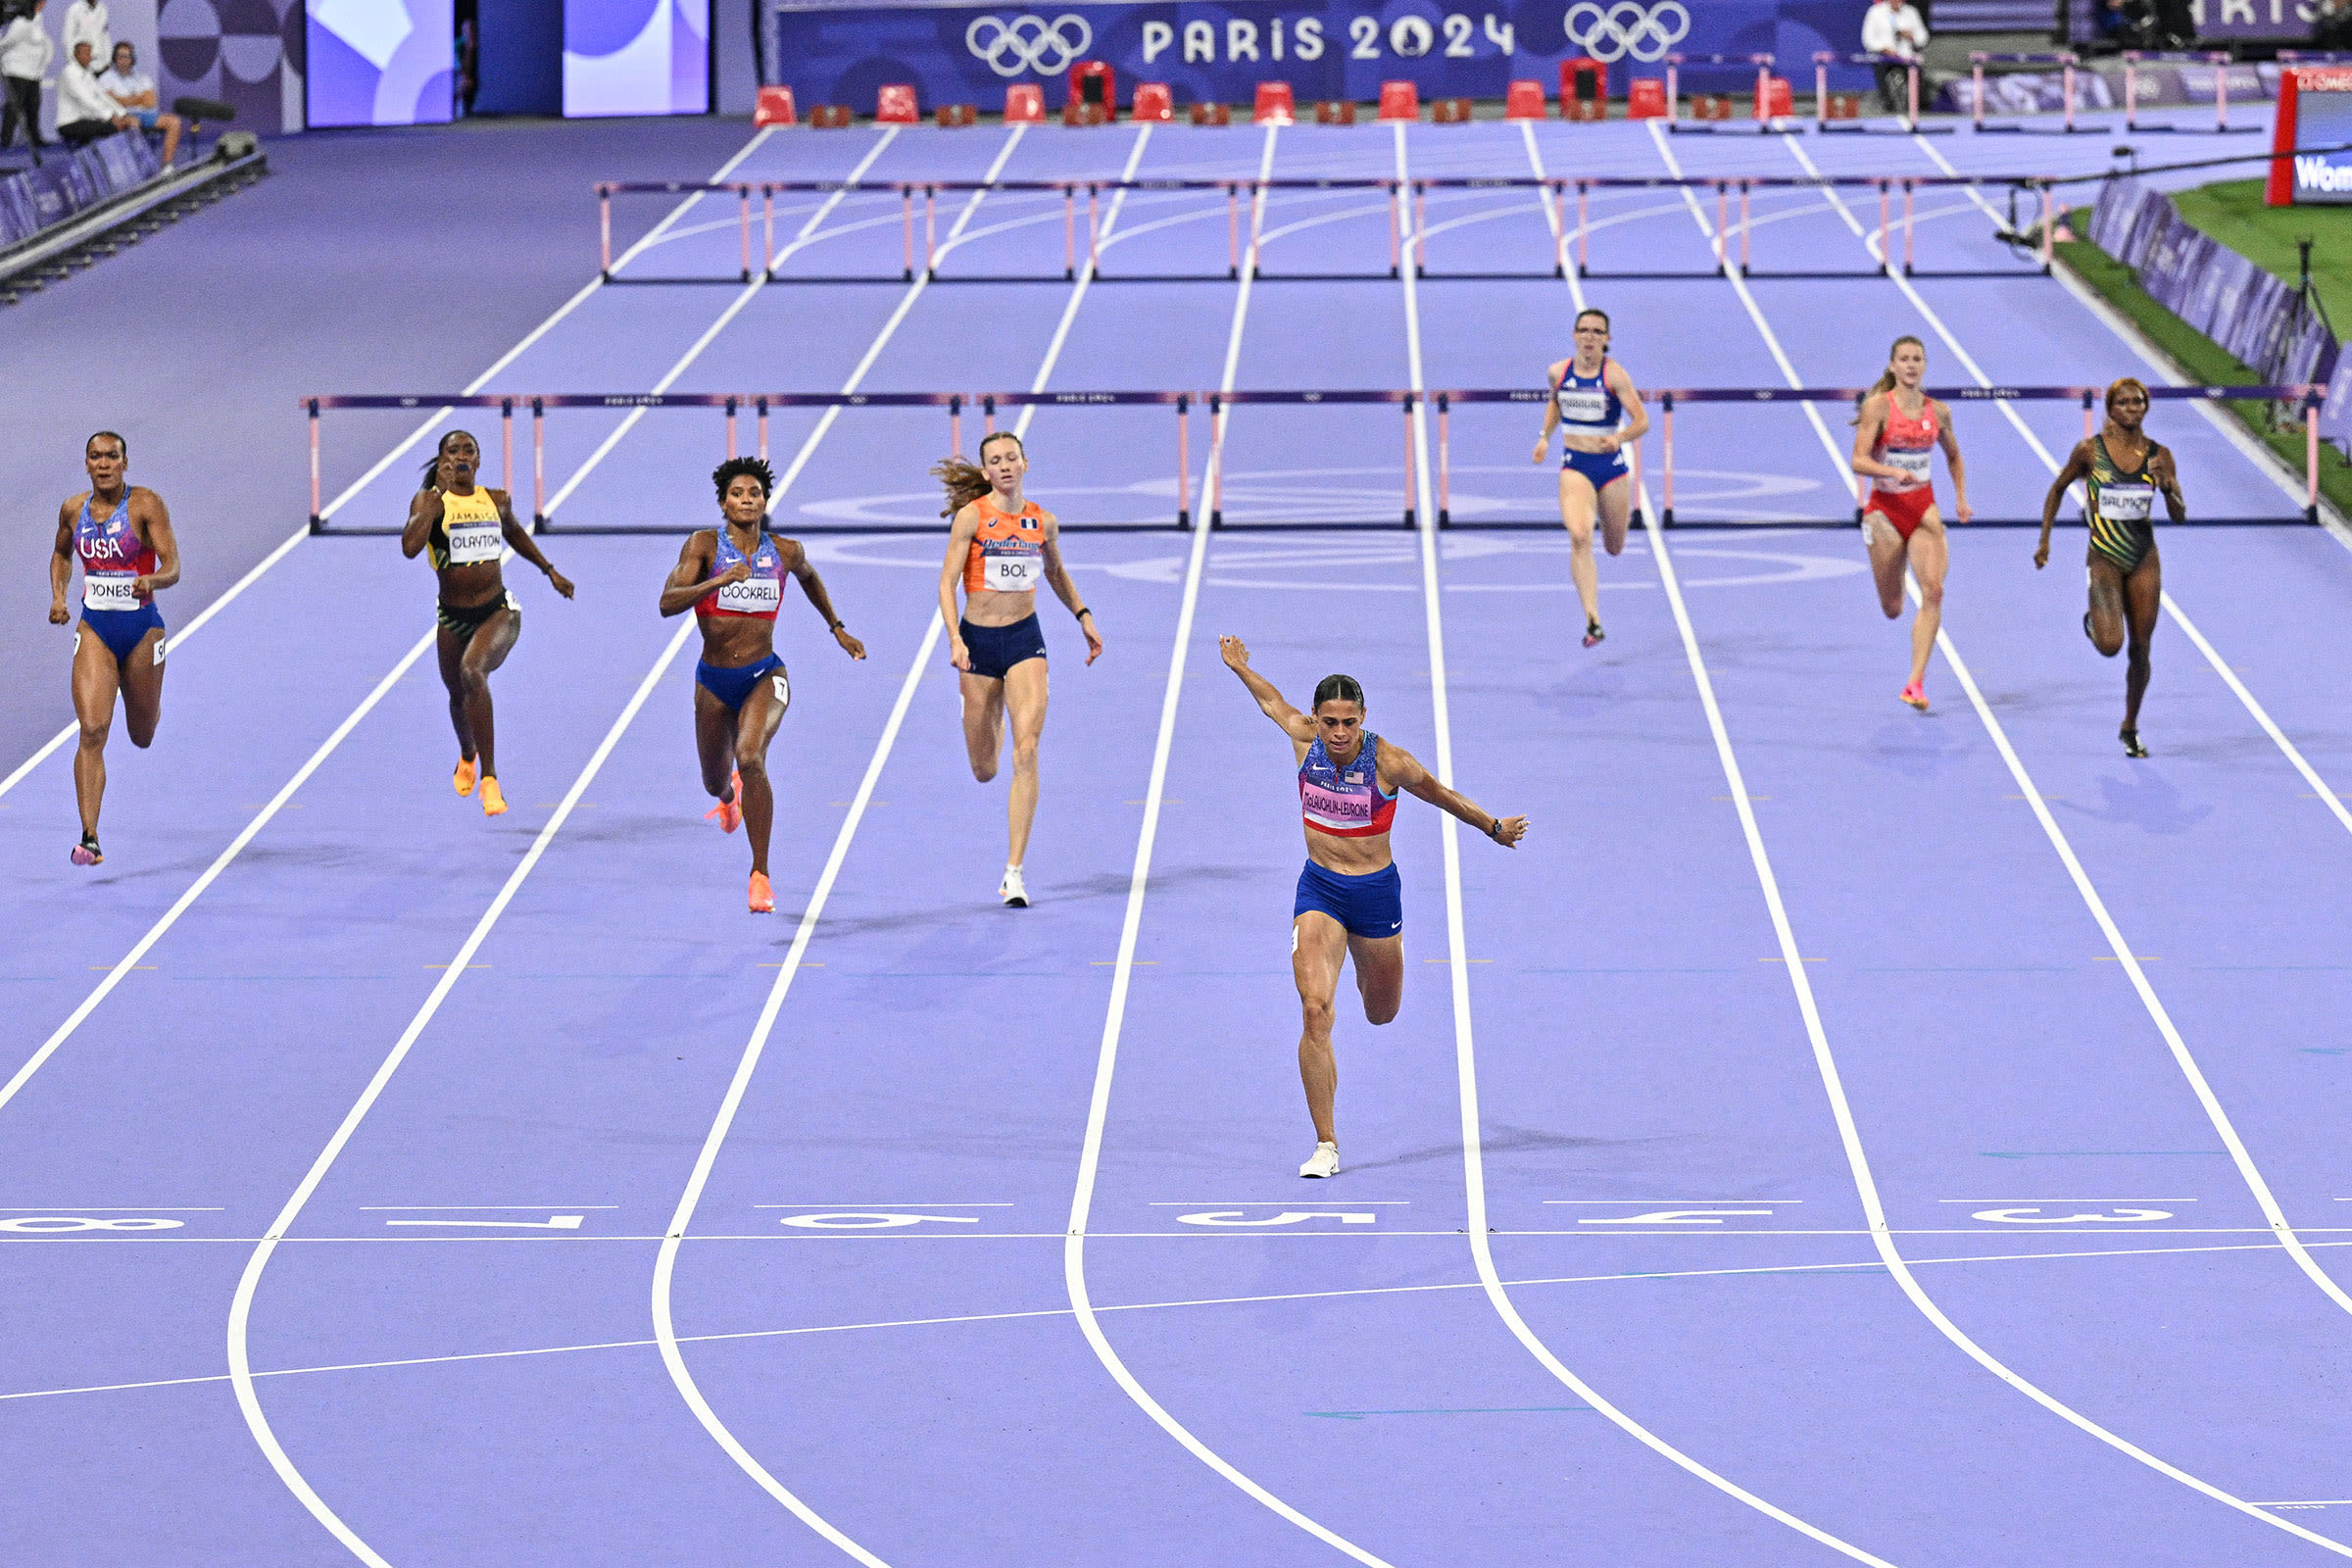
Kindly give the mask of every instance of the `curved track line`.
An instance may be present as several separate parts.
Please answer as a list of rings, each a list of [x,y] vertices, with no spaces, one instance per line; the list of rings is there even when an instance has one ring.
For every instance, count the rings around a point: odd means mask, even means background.
[[[1100,1361],[1133,1402],[1198,1459],[1247,1494],[1287,1521],[1369,1568],[1393,1568],[1389,1563],[1292,1507],[1211,1449],[1157,1401],[1127,1367],[1098,1321],[1098,1309],[1092,1301],[1085,1273],[1085,1246],[1143,909],[1161,808],[1189,645],[1210,531],[1203,521],[1196,527],[1189,552],[1183,594],[1100,1050],[1063,1253],[1065,1287],[1080,1330]],[[1221,384],[1229,392],[1234,385],[1253,277],[1246,272],[1239,284]],[[1269,178],[1279,127],[1267,126],[1257,177]],[[1212,475],[1222,465],[1221,431],[1207,460]],[[1252,202],[1262,218],[1263,186]]]
[[[2266,1510],[2172,1465],[2079,1412],[2000,1362],[1966,1334],[1930,1298],[1893,1243],[1859,1132],[1841,1083],[1753,811],[1660,530],[1653,521],[1647,524],[1659,569],[1669,595],[1778,939],[1877,1250],[1910,1300],[1947,1340],[1983,1367],[2059,1418],[2170,1478],[2230,1507],[2345,1557],[2352,1557],[2352,1548]],[[1937,642],[1978,707],[1997,744],[2101,921],[2126,967],[2143,988],[2146,982],[2059,835],[2046,808],[2022,769],[1946,637]],[[1735,274],[1729,278],[1773,359],[1791,387],[1804,384],[1744,282]],[[1803,409],[1843,482],[1847,461],[1811,403]],[[1682,170],[1653,123],[1650,134],[1669,170],[1680,178]],[[1710,230],[1704,215],[1686,187],[1686,201],[1702,233]]]
[[[262,1409],[249,1358],[248,1330],[253,1301],[263,1275],[273,1252],[480,948],[642,708],[694,628],[689,620],[670,639],[560,804],[483,914],[247,1261],[233,1297],[227,1324],[226,1352],[238,1406],[254,1439],[279,1478],[306,1509],[358,1558],[375,1568],[390,1567],[315,1491],[280,1444]]]
[[[1755,1494],[1665,1441],[1605,1397],[1561,1361],[1522,1318],[1501,1280],[1492,1253],[1483,1176],[1483,1138],[1471,1015],[1456,819],[1446,814],[1441,821],[1452,1004],[1467,1206],[1466,1228],[1476,1268],[1490,1303],[1512,1334],[1545,1370],[1624,1432],[1685,1471],[1751,1508],[1855,1561],[1887,1568],[1893,1565]],[[1443,622],[1438,580],[1436,514],[1432,489],[1428,429],[1419,401],[1412,412],[1425,620],[1430,656],[1437,774],[1450,786],[1453,778]],[[1404,271],[1410,384],[1416,393],[1425,389],[1416,292],[1410,268]],[[1407,178],[1405,129],[1396,125],[1397,177]]]
[[[2045,833],[2142,1003],[2270,1226],[2303,1273],[2342,1310],[2352,1314],[2352,1298],[2320,1264],[2296,1233],[2122,933],[1966,667],[1948,634],[1939,630],[1937,641]],[[2352,818],[2200,634],[2190,631],[2193,639],[2244,704],[2350,829]],[[1981,387],[1993,383],[1941,318],[1904,278],[1888,273]],[[1997,404],[2023,438],[2053,473],[2060,469],[2057,461],[2006,401]],[[1794,154],[1809,172],[1818,172],[1800,148]],[[2188,625],[2167,595],[2165,602],[2185,629]],[[1838,203],[1840,215],[1859,232],[1850,214]],[[1910,593],[1917,598],[1916,582],[1906,578]]]

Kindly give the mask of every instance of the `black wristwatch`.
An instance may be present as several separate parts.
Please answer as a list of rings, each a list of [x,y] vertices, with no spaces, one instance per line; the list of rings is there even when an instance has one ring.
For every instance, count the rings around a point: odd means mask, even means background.
[[[1082,620],[1091,615],[1091,608],[1082,608],[1075,612],[1074,618]]]
[[[830,622],[829,629],[837,633],[844,628],[845,622],[836,618]]]

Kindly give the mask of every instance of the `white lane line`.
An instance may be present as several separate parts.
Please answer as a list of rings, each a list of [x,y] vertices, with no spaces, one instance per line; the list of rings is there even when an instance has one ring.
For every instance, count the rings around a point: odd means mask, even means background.
[[[654,1348],[658,1340],[639,1339],[259,1370],[251,1374],[255,1380]],[[815,1335],[1070,1317],[1070,1308],[1053,1308],[813,1325],[789,1328],[679,1336],[680,1345],[785,1339]],[[1503,1282],[1509,1288],[1783,1275],[1801,1276],[1883,1270],[1884,1264],[1873,1260],[1517,1278]],[[1483,1280],[1107,1304],[1093,1309],[1105,1314],[1487,1289]],[[1911,1266],[2153,1256],[2275,1250],[2275,1242],[2246,1245],[2024,1252],[1912,1259]],[[0,1402],[231,1382],[226,1373],[0,1393]]]
[[[0,1089],[0,1107],[5,1107],[31,1077],[39,1070],[253,839],[266,827],[326,760],[433,644],[438,631],[428,631],[405,655],[169,908],[107,973],[95,988]]]
[[[168,648],[176,653],[196,630],[249,587],[310,534],[307,522],[271,551],[266,558],[185,625],[168,636]],[[601,277],[593,278],[463,389],[464,396],[477,392],[605,284]],[[329,516],[363,491],[453,412],[446,409],[436,412],[321,510],[321,516]],[[0,783],[1,797],[76,734],[78,724],[69,723]],[[702,197],[688,197],[622,256],[615,270],[651,243]],[[710,177],[720,181],[770,135],[774,127],[763,128]]]
[[[746,1474],[818,1535],[867,1568],[886,1568],[884,1562],[831,1524],[767,1470],[714,1412],[687,1367],[672,1315],[671,1291],[678,1250],[760,1060],[921,679],[935,652],[942,626],[933,614],[905,676],[889,717],[796,930],[786,960],[773,984],[660,1247],[652,1284],[652,1311],[660,1352],[673,1383],[702,1426]]]
[[[1204,1464],[1248,1495],[1292,1524],[1369,1568],[1391,1568],[1384,1560],[1294,1508],[1214,1451],[1162,1405],[1124,1363],[1101,1325],[1086,1278],[1085,1247],[1140,929],[1209,534],[1205,514],[1194,530],[1144,809],[1103,1028],[1063,1254],[1065,1286],[1078,1326],[1100,1361],[1129,1397],[1159,1427]],[[1221,387],[1232,390],[1254,278],[1246,270],[1238,286]],[[1279,126],[1266,128],[1258,174],[1260,182],[1270,177]],[[1254,199],[1253,223],[1262,219],[1265,188],[1261,182]],[[1211,451],[1212,472],[1222,455]]]
[[[720,315],[651,389],[652,394],[664,394],[768,282],[771,270],[765,270],[743,287]],[[551,517],[649,412],[640,406],[631,411],[545,505],[544,514]],[[792,240],[774,259],[779,264],[808,243],[821,221],[848,193],[837,189],[812,213]],[[847,182],[856,182],[890,146],[900,127],[893,123],[847,176]]]
[[[2161,1459],[2072,1408],[2008,1367],[1976,1343],[1928,1295],[1893,1243],[1867,1155],[1831,1049],[1748,794],[1666,545],[1653,514],[1647,526],[1657,566],[1672,608],[1797,1002],[1877,1250],[1904,1293],[1948,1341],[1989,1372],[2059,1418],[2180,1484],[2342,1556],[2352,1557],[2352,1549],[2228,1493]],[[2143,986],[2146,982],[2066,849],[2043,803],[2019,766],[1945,636],[1937,642],[1978,707],[2026,792],[2108,931],[2129,972]],[[1803,385],[1742,279],[1727,275],[1791,387]],[[1813,405],[1806,408],[1842,481],[1847,460],[1823,426]],[[1681,178],[1683,172],[1653,122],[1652,139],[1671,172]],[[1690,211],[1704,231],[1706,219],[1692,200]]]
[[[359,1559],[376,1568],[390,1566],[320,1498],[284,1449],[262,1408],[249,1358],[248,1327],[254,1298],[270,1258],[442,1004],[618,743],[694,629],[691,619],[680,625],[530,847],[479,919],[450,964],[250,1256],[236,1288],[227,1322],[226,1350],[238,1404],[249,1430],[275,1472],[304,1507]]]
[[[674,1322],[672,1293],[677,1254],[811,939],[943,629],[937,616],[929,616],[924,634],[904,678],[896,701],[818,879],[662,1242],[652,1281],[651,1308],[662,1357],[675,1387],[704,1430],[761,1489],[831,1544],[868,1568],[887,1568],[883,1561],[824,1518],[766,1468],[712,1408],[686,1363]],[[899,307],[884,325],[843,390],[854,391],[929,283],[927,272],[910,283]],[[781,491],[802,471],[839,410],[829,408],[778,483]],[[1015,125],[984,178],[993,181],[1017,147],[1026,126]],[[974,191],[947,236],[952,244],[969,223],[985,192]],[[1039,384],[1050,373],[1066,334],[1056,333],[1039,374]],[[1134,154],[1139,158],[1144,140],[1139,134]]]
[[[2352,812],[2300,752],[2177,602],[2168,589],[2161,595],[2163,607],[2203,655],[2211,666],[2346,830],[2352,832]],[[1926,304],[1907,279],[1896,278],[1908,296],[1981,387],[1994,384],[1940,318]],[[2024,422],[2009,401],[1995,404],[2053,475],[2062,465]],[[2289,486],[2271,461],[2257,460],[2257,466],[2280,484],[2281,488],[2300,505],[2303,493]],[[2198,406],[2229,428],[2236,429],[2233,419],[2212,405],[2199,399]],[[1863,232],[1840,201],[1838,213],[1858,235]],[[1801,149],[1791,149],[1810,172],[1818,172]],[[2181,384],[2169,368],[2158,365],[2168,382]]]
[[[1751,1493],[1653,1433],[1571,1370],[1524,1321],[1501,1279],[1492,1253],[1483,1168],[1483,1134],[1477,1083],[1457,825],[1451,815],[1442,815],[1441,825],[1451,989],[1467,1204],[1466,1228],[1475,1264],[1490,1303],[1513,1335],[1546,1371],[1623,1431],[1685,1471],[1746,1505],[1855,1561],[1890,1568],[1886,1560],[1848,1543]],[[1425,622],[1429,650],[1437,775],[1451,788],[1453,781],[1446,667],[1438,575],[1437,535],[1425,404],[1416,400],[1412,413]],[[1424,390],[1424,370],[1413,268],[1400,269],[1404,292],[1409,382],[1416,395]],[[1396,178],[1409,181],[1405,126],[1394,125]]]
[[[2268,1221],[2301,1270],[2341,1309],[2352,1314],[2352,1297],[2325,1270],[2302,1244],[2156,992],[2027,770],[1946,631],[1938,629],[1937,644],[2112,950]],[[2273,722],[2210,645],[2179,612],[2167,594],[2164,601],[2202,651],[2347,829],[2352,829],[2352,815]],[[1993,384],[1942,320],[1903,277],[1888,273],[1981,387]],[[1997,406],[2053,473],[2060,466],[2006,400]],[[1867,243],[1866,233],[1839,202],[1838,209],[1850,229]],[[1790,149],[1809,172],[1819,172],[1801,148]],[[1841,473],[1847,470],[1846,460],[1832,447],[1832,461]],[[1911,597],[1918,598],[1916,582],[1906,578]]]

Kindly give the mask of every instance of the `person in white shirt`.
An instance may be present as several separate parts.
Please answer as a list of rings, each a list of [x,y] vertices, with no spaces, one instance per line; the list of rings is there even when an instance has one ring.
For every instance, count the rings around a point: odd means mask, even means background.
[[[91,69],[91,46],[85,42],[75,45],[73,62],[60,73],[57,127],[59,138],[78,147],[117,131],[136,129],[140,122],[100,86],[97,75]]]
[[[96,65],[111,60],[112,44],[108,8],[103,0],[70,0],[63,18],[62,50],[69,60],[74,59],[77,45],[85,41],[91,45],[91,61]]]
[[[135,46],[126,41],[114,44],[110,69],[98,77],[99,85],[146,129],[159,129],[163,132],[162,164],[167,170],[172,165],[184,124],[177,115],[161,111],[154,78],[136,70]]]
[[[1908,68],[1904,62],[1915,64],[1921,60],[1930,38],[1927,25],[1918,9],[1906,0],[1875,0],[1863,20],[1862,50],[1885,57],[1877,67],[1882,100],[1889,113],[1908,114]]]
[[[31,14],[15,18],[0,32],[0,84],[4,84],[6,104],[0,115],[0,150],[13,145],[19,121],[23,122],[37,165],[39,149],[45,145],[39,127],[41,88],[44,76],[55,54],[55,46],[39,18],[47,0],[35,0]]]

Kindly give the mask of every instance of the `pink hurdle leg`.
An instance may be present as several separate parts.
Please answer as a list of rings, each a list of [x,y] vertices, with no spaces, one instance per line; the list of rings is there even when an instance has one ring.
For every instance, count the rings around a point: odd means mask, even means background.
[[[1727,224],[1728,215],[1728,188],[1726,182],[1718,180],[1717,184],[1718,200],[1718,210],[1716,227],[1716,248],[1719,271],[1729,269]]]
[[[1189,432],[1190,415],[1189,406],[1180,401],[1178,408],[1178,491],[1177,495],[1180,522],[1188,518],[1189,513]]]
[[[532,463],[533,517],[535,525],[545,519],[544,441],[544,407],[535,399],[532,405],[532,422],[531,431]]]
[[[1415,509],[1416,475],[1411,403],[1409,399],[1403,404],[1404,414],[1404,517],[1408,525],[1414,520]]]
[[[1973,92],[1974,100],[1972,117],[1974,129],[1980,131],[1984,128],[1984,74],[1982,62],[1972,64]]]
[[[1674,505],[1674,410],[1670,400],[1663,405],[1661,416],[1662,486],[1661,522],[1671,518]]]
[[[1743,180],[1740,186],[1740,270],[1743,276],[1750,270],[1750,186]]]
[[[1919,98],[1920,73],[1916,61],[1906,65],[1907,85],[1908,128],[1916,128],[1919,122]]]
[[[316,399],[308,403],[308,436],[310,478],[310,515],[315,525],[320,516],[321,498],[319,407]]]
[[[2054,232],[2056,218],[2054,191],[2046,185],[2042,192],[2042,234],[2041,257],[2042,268],[2046,271],[2050,270],[2054,259]]]
[[[751,270],[751,201],[749,187],[738,187],[739,203],[740,274],[742,280],[749,281]]]
[[[2228,127],[2228,56],[2224,54],[2215,54],[2209,57],[2216,71],[2216,122],[2217,131],[2226,131]]]
[[[1449,514],[1449,408],[1446,399],[1440,401],[1439,422],[1439,465],[1437,501],[1440,521],[1446,520]]]
[[[2306,506],[2307,514],[2316,519],[2319,497],[2319,406],[2306,395],[2306,444],[2307,485]]]
[[[1075,213],[1074,186],[1063,185],[1065,227],[1065,277],[1075,277]]]
[[[512,493],[514,468],[514,432],[513,423],[514,412],[512,399],[502,404],[502,450],[501,488]]]
[[[612,251],[611,193],[609,187],[599,185],[600,212],[600,274],[609,279],[612,270]]]
[[[764,398],[757,404],[757,428],[758,456],[764,462],[768,457],[769,451],[768,428],[768,405]]]
[[[1579,180],[1577,186],[1577,260],[1580,274],[1589,270],[1589,235],[1588,211],[1589,187],[1585,181]]]
[[[905,260],[906,277],[910,280],[913,276],[914,261],[912,187],[902,186],[905,244]]]
[[[1912,183],[1906,180],[1903,185],[1903,205],[1904,238],[1903,270],[1906,276],[1912,272],[1914,264],[1915,207],[1914,199],[1915,191]]]
[[[727,460],[733,460],[738,454],[737,413],[731,403],[725,412],[725,449]]]

